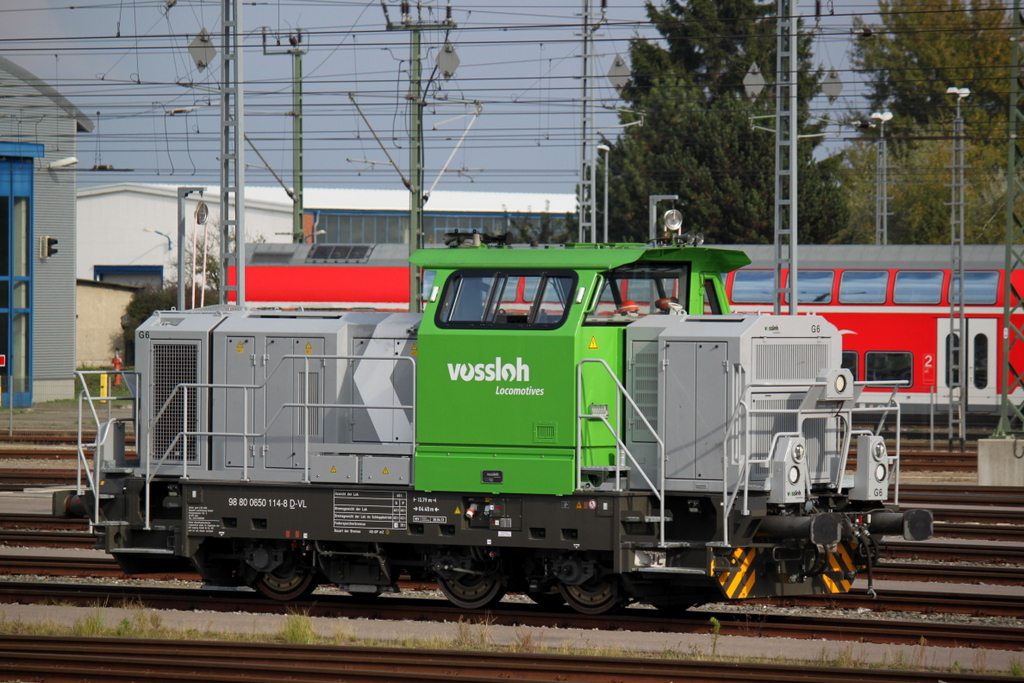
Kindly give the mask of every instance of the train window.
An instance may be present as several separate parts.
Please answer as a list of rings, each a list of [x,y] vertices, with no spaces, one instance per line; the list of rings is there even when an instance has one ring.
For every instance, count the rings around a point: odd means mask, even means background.
[[[938,304],[941,300],[943,279],[944,275],[942,271],[920,271],[905,270],[897,272],[894,286],[893,301],[897,304]]]
[[[773,303],[774,272],[769,270],[740,270],[734,274],[733,279],[731,300],[735,303]]]
[[[607,324],[626,323],[649,314],[661,314],[682,310],[688,300],[689,266],[672,266],[638,263],[622,267],[603,273],[604,283],[596,306],[588,313],[585,323],[590,324]]]
[[[983,305],[996,303],[999,278],[999,271],[964,271],[964,305]],[[955,302],[959,291],[959,281],[955,278],[950,278],[950,301]]]
[[[977,334],[974,338],[974,357],[973,361],[974,377],[974,386],[978,389],[985,389],[988,385],[988,348],[987,335],[983,334]]]
[[[842,354],[841,368],[850,370],[850,371],[855,381],[858,377],[858,363],[859,359],[856,351],[843,351]]]
[[[886,303],[889,271],[855,270],[848,270],[843,272],[840,282],[839,301],[843,304],[861,304]]]
[[[435,278],[437,270],[434,270],[427,269],[422,271],[421,276],[421,295],[424,301],[428,300]]]
[[[798,298],[798,303],[815,304],[826,304],[831,303],[834,277],[834,271],[828,270],[800,270],[797,278]],[[788,296],[784,298],[788,304]]]
[[[448,278],[436,316],[436,324],[441,328],[552,329],[563,324],[576,284],[576,274],[571,272],[499,272],[461,271]]]
[[[959,384],[960,380],[959,363],[960,365],[960,349],[959,336],[954,334],[948,334],[946,337],[945,351],[947,362],[945,382],[945,386],[949,387],[953,384]]]
[[[716,291],[714,279],[710,278],[705,278],[703,285],[704,303],[703,308],[705,314],[720,315],[723,311]]]
[[[906,381],[913,385],[913,377],[912,370],[913,364],[911,352],[884,352],[870,351],[865,353],[865,381]]]

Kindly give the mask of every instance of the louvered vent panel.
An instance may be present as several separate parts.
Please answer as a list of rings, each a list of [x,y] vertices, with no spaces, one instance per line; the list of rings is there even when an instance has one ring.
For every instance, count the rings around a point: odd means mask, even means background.
[[[754,412],[751,422],[751,446],[750,457],[762,459],[768,456],[774,435],[779,432],[791,432],[795,430],[797,422],[795,413],[758,414]],[[755,394],[752,398],[752,411],[768,410],[775,411],[798,408],[801,401],[801,395],[783,396],[775,393],[767,396]],[[770,468],[760,465],[752,465],[751,470],[751,479],[763,479],[769,474]]]
[[[756,345],[756,358],[755,381],[772,380],[789,380],[814,381],[827,366],[828,346],[823,344],[765,344]]]
[[[634,351],[630,394],[652,427],[657,431],[658,395],[658,342],[647,342],[633,344]],[[637,442],[655,442],[654,437],[630,405],[628,412],[630,423],[633,427],[633,440]]]
[[[321,392],[320,373],[308,373],[303,372],[298,374],[299,402],[305,401],[309,404],[316,404],[321,403]],[[320,436],[323,408],[298,408],[299,414],[299,436],[305,436],[307,420],[309,425],[309,436]],[[309,386],[307,391],[305,386],[307,373],[309,377]]]
[[[198,382],[198,346],[194,344],[153,344],[153,357],[152,416],[156,416],[165,402],[179,384]],[[158,461],[185,426],[187,431],[196,431],[198,427],[198,412],[197,389],[192,389],[188,392],[187,421],[185,425],[185,402],[182,390],[176,392],[171,402],[152,426],[153,452],[149,455],[153,461]],[[163,462],[181,462],[183,458],[184,440],[180,438]],[[192,437],[188,444],[188,463],[199,462],[198,437]]]

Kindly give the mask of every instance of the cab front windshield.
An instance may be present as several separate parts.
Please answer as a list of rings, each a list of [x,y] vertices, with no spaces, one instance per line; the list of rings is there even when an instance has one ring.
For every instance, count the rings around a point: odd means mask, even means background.
[[[603,273],[603,284],[596,306],[587,314],[586,322],[590,324],[606,324],[630,322],[646,315],[682,313],[688,297],[689,267],[685,265],[674,265],[670,266],[633,264]]]

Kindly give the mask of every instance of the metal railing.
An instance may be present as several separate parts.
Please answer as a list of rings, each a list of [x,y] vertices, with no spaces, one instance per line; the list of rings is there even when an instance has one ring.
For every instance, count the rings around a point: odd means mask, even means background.
[[[90,521],[90,529],[100,522],[100,484],[102,471],[105,467],[104,456],[119,446],[111,441],[116,439],[116,424],[121,423],[134,426],[138,424],[138,400],[139,373],[132,371],[117,371],[95,370],[91,371],[76,371],[75,375],[81,387],[77,402],[76,477],[76,493],[83,494],[83,474],[94,499],[94,513]],[[130,415],[126,417],[113,417],[114,406],[126,403],[130,409]],[[94,441],[87,445],[85,426],[87,417],[91,418],[92,427],[95,431]],[[123,386],[124,394],[111,396],[108,387]],[[92,447],[93,461],[91,469],[86,454],[87,447]],[[106,409],[106,419],[101,419],[97,404]],[[93,395],[94,386],[101,390],[98,395]],[[94,378],[108,380],[104,382],[89,381]],[[88,415],[83,412],[83,408],[88,408]],[[120,448],[125,447],[122,440]]]
[[[825,381],[797,383],[781,381],[763,381],[744,384],[742,390],[737,390],[742,381],[738,375],[743,371],[732,369],[734,390],[741,396],[727,422],[722,456],[723,500],[720,531],[722,541],[716,545],[729,548],[728,520],[742,492],[742,506],[740,513],[745,516],[751,514],[748,506],[751,481],[751,466],[756,465],[770,465],[779,440],[786,437],[803,437],[803,423],[810,419],[834,418],[840,421],[836,426],[842,437],[842,443],[838,447],[839,462],[834,469],[834,477],[829,483],[832,489],[839,491],[843,483],[852,437],[856,434],[878,435],[888,414],[895,413],[896,419],[895,456],[889,458],[895,481],[894,499],[898,504],[898,483],[901,413],[895,395],[901,382],[870,381],[854,383],[854,401],[862,388],[891,388],[892,392],[884,405],[858,408],[856,402],[846,408],[836,408],[833,404],[837,401],[825,401],[826,405],[820,408],[804,406],[802,399],[814,388],[827,386]],[[753,456],[755,434],[750,424],[757,415],[777,416],[781,414],[795,415],[795,430],[773,433],[767,448],[761,455]],[[788,408],[784,407],[756,408],[752,406],[754,396],[770,392],[802,398],[800,406]],[[853,414],[858,413],[879,413],[883,413],[876,431],[853,429]],[[730,467],[737,470],[735,488],[730,490]],[[827,444],[823,440],[821,458],[827,457]]]
[[[665,547],[666,542],[665,477],[665,449],[663,441],[605,360],[590,358],[580,360],[577,365],[576,391],[577,403],[575,463],[576,467],[576,491],[582,490],[583,462],[583,425],[585,420],[599,420],[613,437],[616,444],[615,491],[621,491],[620,471],[625,464],[622,459],[622,455],[626,456],[634,469],[638,472],[659,501],[659,547]],[[658,447],[658,486],[654,485],[620,437],[620,430],[612,426],[608,419],[607,414],[584,411],[582,404],[584,399],[583,384],[583,366],[588,363],[595,363],[600,365],[614,382],[617,389],[617,395],[625,398],[655,439]]]
[[[150,492],[152,479],[160,473],[170,455],[174,452],[180,442],[182,447],[181,478],[188,480],[188,444],[194,437],[227,438],[241,438],[243,452],[241,481],[250,482],[248,453],[250,442],[267,436],[277,420],[289,410],[296,409],[301,411],[303,423],[303,456],[302,483],[310,483],[309,440],[312,410],[327,409],[343,410],[348,409],[411,411],[411,425],[416,423],[416,404],[378,405],[362,403],[334,403],[312,402],[308,400],[309,377],[311,372],[308,362],[338,360],[351,362],[356,361],[409,362],[412,366],[412,396],[416,395],[415,358],[407,356],[325,355],[319,354],[289,354],[282,357],[264,380],[256,384],[226,383],[183,383],[176,385],[153,416],[147,421],[145,463],[145,528],[150,529]],[[218,390],[230,391],[237,390],[242,391],[242,432],[189,429],[188,402],[190,390],[211,393]],[[250,394],[255,404],[256,392],[266,390],[277,371],[284,367],[285,361],[304,360],[304,369],[296,374],[304,378],[307,400],[282,403],[260,432],[251,431],[249,423]],[[154,461],[153,450],[154,426],[174,404],[180,391],[182,408],[182,427]],[[414,430],[409,441],[394,442],[409,445],[411,450],[415,450]]]

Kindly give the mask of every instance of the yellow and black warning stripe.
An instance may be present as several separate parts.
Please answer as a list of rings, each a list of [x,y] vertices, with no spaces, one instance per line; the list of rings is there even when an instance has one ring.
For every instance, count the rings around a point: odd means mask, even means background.
[[[731,569],[718,575],[718,580],[725,595],[732,599],[743,599],[748,597],[755,585],[757,578],[755,562],[757,555],[757,548],[736,548],[731,554],[730,559]]]
[[[854,559],[853,545],[847,541],[843,541],[836,547],[835,551],[829,553],[827,560],[828,564],[822,576],[825,587],[830,593],[846,593],[851,589],[852,581],[848,576],[853,576],[857,569],[857,565]]]

